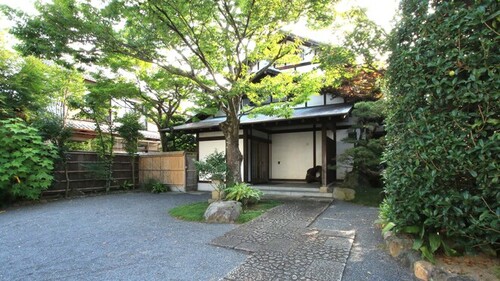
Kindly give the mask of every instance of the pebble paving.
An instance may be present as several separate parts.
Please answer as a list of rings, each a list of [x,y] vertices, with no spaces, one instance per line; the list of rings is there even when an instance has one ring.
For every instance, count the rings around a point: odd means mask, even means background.
[[[329,206],[331,202],[303,201],[289,201],[271,210],[260,217],[213,240],[212,245],[250,252],[250,256],[243,263],[220,280],[228,281],[243,280],[319,280],[340,281],[355,237],[355,231],[348,231],[340,229],[323,230],[309,227],[320,214]]]

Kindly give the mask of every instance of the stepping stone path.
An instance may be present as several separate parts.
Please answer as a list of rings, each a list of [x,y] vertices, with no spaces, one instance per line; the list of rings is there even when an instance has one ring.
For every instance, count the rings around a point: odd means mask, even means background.
[[[289,201],[271,210],[255,220],[230,231],[224,235],[213,240],[212,245],[250,252],[251,254],[246,261],[222,279],[226,281],[241,280],[326,280],[332,281],[341,280],[346,262],[350,252],[355,235],[355,231],[335,230],[322,230],[309,227],[320,214],[329,206],[331,202],[299,201]]]

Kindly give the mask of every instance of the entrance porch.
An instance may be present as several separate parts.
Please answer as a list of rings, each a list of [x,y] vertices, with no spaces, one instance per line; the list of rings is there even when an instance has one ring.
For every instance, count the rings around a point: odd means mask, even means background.
[[[321,189],[321,183],[315,182],[316,183],[297,182],[275,181],[259,184],[251,184],[251,186],[262,191],[264,193],[264,197],[281,197],[304,198],[319,198],[332,199],[333,197],[331,188]]]

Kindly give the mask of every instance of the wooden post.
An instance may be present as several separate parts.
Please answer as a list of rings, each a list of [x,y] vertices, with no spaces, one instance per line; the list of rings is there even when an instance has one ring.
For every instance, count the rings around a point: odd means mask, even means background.
[[[321,136],[322,150],[322,187],[321,191],[326,193],[327,179],[328,166],[327,151],[327,130],[325,122],[322,122],[321,132],[322,132]]]
[[[243,182],[248,182],[250,181],[248,177],[248,168],[250,164],[250,158],[251,156],[249,154],[248,144],[249,136],[248,131],[253,129],[244,128],[243,131],[243,150],[244,154],[243,159]]]

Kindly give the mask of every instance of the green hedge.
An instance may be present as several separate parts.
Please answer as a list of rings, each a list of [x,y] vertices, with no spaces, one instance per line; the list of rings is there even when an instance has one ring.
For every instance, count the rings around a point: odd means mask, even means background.
[[[499,66],[500,62],[498,29],[500,16],[497,0],[475,1],[435,1],[405,0],[401,2],[401,20],[392,34],[390,64],[388,71],[389,97],[387,125],[387,149],[384,157],[387,165],[385,176],[387,198],[382,209],[382,217],[394,224],[397,231],[415,234],[418,239],[415,247],[421,250],[424,255],[432,259],[432,253],[439,248],[452,252],[448,245],[458,250],[472,251],[479,249],[494,254],[498,253],[500,232],[500,204],[499,165],[500,147],[499,125],[500,85]]]

